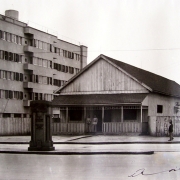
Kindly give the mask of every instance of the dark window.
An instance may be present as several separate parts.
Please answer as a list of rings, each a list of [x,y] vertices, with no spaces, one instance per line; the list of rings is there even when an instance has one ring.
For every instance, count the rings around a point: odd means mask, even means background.
[[[38,100],[38,93],[34,93],[34,100]]]
[[[69,110],[69,113],[70,121],[82,121],[83,113],[83,109],[81,108],[76,109],[78,110]]]
[[[20,92],[20,99],[23,100],[23,92]]]
[[[13,53],[9,52],[9,60],[12,61],[13,61]]]
[[[0,31],[0,38],[2,39],[3,38],[3,34],[1,30]]]
[[[19,55],[18,54],[14,54],[15,58],[14,56],[14,61],[17,62],[19,62]]]
[[[8,53],[9,52],[5,51],[5,60],[8,60]]]
[[[13,91],[9,91],[9,98],[12,99],[13,97]]]
[[[19,80],[19,73],[14,73],[16,74],[16,78],[15,78],[18,82]]]
[[[136,120],[137,118],[137,110],[135,109],[124,109],[123,113],[124,115],[124,120]]]
[[[36,83],[40,82],[38,80],[38,75],[36,75]]]
[[[9,97],[9,91],[7,90],[5,90],[5,98],[8,99]]]
[[[52,78],[50,76],[50,83],[52,86]]]
[[[53,114],[53,122],[55,123],[59,123],[60,121],[59,114]]]
[[[4,51],[0,50],[0,59],[4,59]]]
[[[69,72],[70,74],[74,74],[74,68],[73,67],[69,67]]]
[[[65,72],[65,66],[63,64],[61,67],[61,71],[64,72]]]
[[[3,118],[10,118],[11,116],[11,114],[9,113],[3,113]]]
[[[43,100],[42,99],[43,94],[41,92],[39,95],[39,100]]]
[[[23,75],[24,74],[20,73],[20,81],[23,81]]]
[[[68,70],[68,66],[65,66],[65,71],[67,74]]]
[[[15,114],[14,113],[14,118],[21,118],[21,114],[17,114],[19,113]]]
[[[111,122],[111,110],[105,110],[104,113],[104,122]]]
[[[62,65],[58,64],[58,71],[61,71],[61,66]]]
[[[157,113],[163,113],[163,106],[161,105],[157,105]]]

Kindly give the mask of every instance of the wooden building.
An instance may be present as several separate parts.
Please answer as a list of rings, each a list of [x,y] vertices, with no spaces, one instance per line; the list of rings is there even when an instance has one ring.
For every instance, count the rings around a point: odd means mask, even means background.
[[[91,133],[114,134],[124,134],[128,133],[158,135],[167,135],[167,127],[170,119],[175,125],[176,131],[176,135],[179,135],[180,114],[179,110],[180,100],[180,86],[175,82],[163,77],[111,58],[104,55],[100,55],[93,61],[84,68],[76,75],[68,81],[66,85],[56,90],[54,93],[59,95],[52,101],[53,109],[53,130],[54,134],[80,134]],[[98,119],[97,130],[96,133],[92,121],[95,115]],[[88,124],[89,119],[91,123]]]

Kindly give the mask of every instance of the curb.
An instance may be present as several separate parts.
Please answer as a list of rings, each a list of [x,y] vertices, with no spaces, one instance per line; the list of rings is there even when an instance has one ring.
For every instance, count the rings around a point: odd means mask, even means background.
[[[110,145],[113,144],[180,144],[180,141],[172,142],[174,141],[160,142],[155,141],[157,142],[141,142],[143,141],[139,142],[138,141],[136,142],[53,142],[53,144],[85,144],[96,145],[100,145],[107,144],[105,145],[110,144]],[[0,142],[0,144],[29,144],[29,142]]]
[[[150,151],[134,152],[123,151],[121,152],[67,152],[51,151],[0,151],[0,153],[9,154],[31,154],[48,155],[150,155],[154,154],[154,151]]]

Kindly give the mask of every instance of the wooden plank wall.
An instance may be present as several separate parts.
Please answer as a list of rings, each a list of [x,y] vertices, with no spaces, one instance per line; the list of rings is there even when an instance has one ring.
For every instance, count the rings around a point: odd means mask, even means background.
[[[131,91],[140,92],[148,92],[145,88],[127,75],[123,72],[116,68],[112,65],[104,60],[100,60],[90,68],[88,69],[76,79],[68,85],[63,89],[62,89],[61,93],[69,93],[82,92],[80,93],[89,92],[94,92],[92,93],[105,91],[118,92],[127,92]]]
[[[111,134],[124,133],[141,133],[142,131],[142,124],[138,122],[126,122],[120,123],[122,122],[112,122],[114,123],[110,122],[112,123],[103,123],[103,132],[109,134],[107,133]]]
[[[173,127],[174,131],[173,132],[174,136],[180,136],[180,116],[158,116],[156,122],[156,135],[159,136],[168,136],[168,130],[170,123],[169,125],[169,121],[171,121],[171,119],[173,123]]]
[[[30,135],[31,129],[31,119],[29,118],[0,118],[0,135]]]
[[[85,133],[85,124],[83,123],[53,123],[52,126],[52,133],[53,135],[58,134],[83,134]]]

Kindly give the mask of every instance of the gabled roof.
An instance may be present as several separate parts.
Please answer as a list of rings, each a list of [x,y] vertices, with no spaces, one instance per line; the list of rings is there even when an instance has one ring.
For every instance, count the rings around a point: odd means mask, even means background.
[[[144,93],[140,94],[140,93],[133,94],[127,93],[129,94],[96,94],[78,95],[60,95],[57,97],[52,101],[52,105],[57,106],[63,106],[86,105],[109,105],[129,104],[140,104],[144,100],[147,95],[148,94]]]
[[[70,83],[88,69],[99,60],[102,59],[103,59],[108,62],[120,69],[122,70],[144,86],[148,89],[156,93],[158,93],[170,96],[179,97],[180,97],[180,85],[173,81],[158,75],[142,69],[136,67],[120,61],[114,59],[104,55],[100,55],[93,61],[85,67],[77,74],[68,81],[66,85],[56,90],[55,93],[57,93],[61,91],[61,89],[63,89]]]

